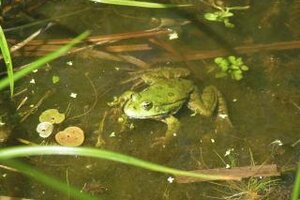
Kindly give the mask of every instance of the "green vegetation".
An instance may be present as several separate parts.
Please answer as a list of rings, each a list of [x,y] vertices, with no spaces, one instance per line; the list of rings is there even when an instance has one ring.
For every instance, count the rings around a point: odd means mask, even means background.
[[[13,67],[12,62],[10,54],[10,51],[2,28],[0,25],[0,46],[3,58],[5,62],[7,72],[8,76],[8,78],[7,79],[10,86],[11,97],[13,95],[14,89],[14,84]]]
[[[292,195],[291,200],[298,200],[300,196],[300,162],[298,162],[298,168],[296,178],[294,185],[294,187]]]
[[[215,77],[218,78],[226,77],[226,76],[230,75],[232,79],[237,80],[237,81],[242,79],[243,77],[243,72],[249,70],[249,67],[245,65],[241,57],[229,56],[227,58],[219,57],[215,58],[214,61],[217,65],[219,68],[219,72],[216,73]]]
[[[235,26],[235,25],[231,23],[229,18],[233,17],[234,15],[234,13],[230,11],[235,10],[242,10],[247,9],[250,7],[248,6],[226,7],[224,8],[219,6],[213,5],[211,5],[219,11],[205,13],[204,16],[205,19],[210,21],[223,22],[225,26],[225,27],[230,28],[234,28]]]
[[[224,187],[228,188],[227,192],[223,191],[225,195],[223,195],[224,199],[231,200],[241,200],[239,199],[248,200],[258,200],[269,199],[270,196],[275,189],[279,182],[279,180],[273,180],[269,178],[263,178],[251,177],[249,179],[237,182],[232,181],[228,182],[228,185],[224,185]]]
[[[74,39],[68,44],[60,48],[56,51],[49,54],[41,58],[36,60],[33,62],[29,64],[24,68],[19,71],[15,72],[13,77],[13,81],[16,81],[27,75],[32,72],[32,71],[41,67],[47,63],[65,54],[71,48],[82,40],[88,36],[89,32],[85,32],[83,33]],[[0,90],[4,89],[5,88],[9,85],[11,85],[11,83],[12,77],[9,76],[1,80],[0,81]]]
[[[164,8],[181,7],[185,7],[192,6],[192,4],[167,4],[155,3],[139,1],[127,0],[89,0],[91,1],[99,3],[110,4],[114,5],[129,6],[135,7],[152,8]]]
[[[223,179],[225,180],[231,178],[227,176],[221,176],[201,174],[180,170],[167,167],[145,161],[132,157],[110,151],[95,149],[93,148],[75,147],[47,146],[27,146],[25,147],[13,147],[2,149],[0,151],[0,160],[4,160],[21,157],[40,155],[74,155],[81,156],[98,158],[105,159],[122,163],[130,165],[139,167],[150,170],[165,173],[167,173],[179,176],[186,176],[208,180],[213,179]]]
[[[12,161],[11,159],[22,157],[41,155],[72,155],[99,158],[105,159],[122,163],[146,169],[159,172],[166,173],[179,176],[185,176],[205,179],[208,180],[217,178],[226,180],[231,178],[227,176],[221,176],[201,174],[185,171],[163,166],[121,154],[114,152],[109,151],[90,148],[78,147],[71,147],[49,146],[26,146],[24,147],[13,147],[2,149],[0,151],[0,161],[1,161],[17,169],[22,173],[56,190],[71,196],[77,199],[94,199],[83,193],[79,195],[79,190],[68,186],[64,183],[52,177],[50,177],[32,167],[20,162]]]

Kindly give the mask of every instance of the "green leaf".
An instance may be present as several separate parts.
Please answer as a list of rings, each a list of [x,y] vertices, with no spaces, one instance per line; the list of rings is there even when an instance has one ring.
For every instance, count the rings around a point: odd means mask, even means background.
[[[0,160],[6,160],[14,158],[31,156],[44,155],[64,155],[81,156],[93,158],[97,158],[109,160],[146,169],[153,171],[171,174],[179,176],[185,176],[209,180],[213,180],[217,179],[222,180],[232,180],[231,176],[216,175],[210,174],[204,174],[176,169],[164,166],[146,161],[140,159],[125,155],[119,153],[106,150],[92,148],[82,147],[73,147],[51,146],[25,146],[21,147],[17,147],[1,148],[0,151]]]
[[[211,21],[217,21],[218,19],[218,15],[217,15],[213,13],[205,13],[204,16],[205,19]]]
[[[240,70],[247,71],[249,70],[249,67],[245,65],[242,65],[240,68],[242,69]]]
[[[99,3],[108,4],[116,5],[127,6],[139,7],[148,8],[164,8],[181,7],[189,7],[194,5],[192,4],[167,4],[155,3],[139,1],[129,0],[89,0],[91,1]]]
[[[228,56],[228,60],[231,64],[235,64],[236,61],[236,57],[234,56]]]
[[[0,46],[4,61],[5,61],[6,68],[8,76],[8,81],[10,88],[10,92],[11,96],[13,96],[14,88],[14,80],[13,67],[11,58],[10,53],[10,52],[5,36],[2,28],[0,25]]]
[[[240,73],[232,73],[232,78],[238,81],[242,79],[243,77],[244,76]]]
[[[220,67],[222,72],[226,72],[229,68],[230,67],[226,64],[227,65],[219,65],[219,67]]]
[[[214,61],[217,65],[218,64],[222,63],[225,59],[221,57],[218,57],[214,59]]]

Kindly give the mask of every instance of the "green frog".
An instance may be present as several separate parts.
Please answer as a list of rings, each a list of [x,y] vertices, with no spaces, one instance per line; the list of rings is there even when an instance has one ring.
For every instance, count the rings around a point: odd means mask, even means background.
[[[206,86],[201,95],[192,81],[185,79],[190,73],[189,69],[181,68],[175,68],[163,67],[149,70],[138,76],[141,80],[149,86],[140,92],[127,91],[113,101],[108,104],[111,106],[119,106],[123,111],[127,118],[138,119],[153,119],[161,121],[167,125],[167,129],[165,136],[156,138],[153,145],[161,145],[165,146],[177,133],[180,127],[180,121],[174,116],[185,104],[192,111],[194,115],[198,114],[202,116],[209,117],[213,114],[216,109],[218,110],[217,119],[225,122],[231,125],[228,115],[228,113],[224,99],[220,91],[214,86]]]

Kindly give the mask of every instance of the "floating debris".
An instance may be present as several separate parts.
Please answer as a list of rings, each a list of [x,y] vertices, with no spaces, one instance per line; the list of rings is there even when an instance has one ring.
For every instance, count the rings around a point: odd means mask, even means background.
[[[68,146],[72,147],[79,146],[84,142],[84,134],[83,130],[78,127],[72,126],[73,127],[69,127],[64,130],[59,132],[55,135],[55,139],[57,143],[63,146]]]
[[[35,84],[35,82],[36,84],[35,79],[31,79],[30,82],[31,84]]]
[[[49,137],[52,134],[53,130],[54,127],[52,123],[48,122],[42,122],[38,124],[36,128],[36,130],[39,134],[40,137],[45,138]]]
[[[52,78],[52,83],[55,84],[59,82],[60,81],[60,77],[55,75],[53,75]]]
[[[39,116],[39,121],[42,122],[49,122],[53,124],[58,124],[64,121],[65,119],[65,114],[63,113],[58,113],[60,112],[56,109],[49,109],[45,111]]]
[[[69,61],[65,63],[68,65],[71,66],[73,65],[73,62],[71,61]]]
[[[176,178],[169,176],[171,177],[168,177],[167,181],[170,183],[173,183],[175,179]]]
[[[70,97],[75,98],[77,98],[77,93],[73,93],[73,91],[70,95]]]

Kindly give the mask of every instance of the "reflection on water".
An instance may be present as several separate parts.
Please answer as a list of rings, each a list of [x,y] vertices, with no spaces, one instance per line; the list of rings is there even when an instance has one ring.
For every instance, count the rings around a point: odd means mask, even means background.
[[[15,145],[18,137],[37,144],[55,144],[54,134],[44,140],[35,131],[40,113],[48,109],[54,108],[67,115],[64,123],[54,126],[54,132],[59,132],[70,126],[80,127],[86,133],[84,145],[112,150],[168,166],[189,170],[224,167],[228,165],[243,166],[251,165],[251,158],[257,164],[274,162],[271,143],[277,139],[291,147],[298,139],[300,105],[299,82],[299,25],[295,25],[295,20],[300,18],[299,14],[293,7],[299,7],[299,1],[284,2],[275,0],[271,2],[249,2],[251,9],[236,12],[231,21],[237,26],[233,29],[227,28],[222,24],[204,21],[201,9],[163,10],[156,10],[94,4],[85,1],[74,5],[71,1],[49,1],[33,11],[36,20],[56,17],[66,13],[76,13],[56,20],[54,25],[38,39],[69,38],[88,29],[96,36],[124,33],[130,33],[125,40],[118,35],[102,45],[60,58],[17,83],[16,93],[21,92],[11,101],[10,106],[18,109],[19,117],[11,119],[22,122],[10,125],[15,130],[7,145]],[[164,135],[167,128],[165,124],[155,120],[132,120],[135,129],[123,128],[118,121],[117,113],[107,105],[113,98],[132,88],[135,82],[131,80],[139,76],[146,67],[165,67],[187,67],[192,73],[189,77],[201,91],[208,85],[215,85],[225,97],[234,129],[230,134],[216,133],[214,119],[195,116],[185,107],[175,114],[182,126],[174,140],[165,148],[151,147],[154,138]],[[34,165],[64,180],[67,172],[69,183],[104,199],[213,199],[208,196],[218,196],[214,190],[214,186],[206,183],[180,184],[168,182],[168,175],[151,172],[106,161],[74,157],[38,157],[28,160]],[[48,188],[9,172],[8,177],[0,182],[5,187],[0,189],[1,194],[27,197],[35,199],[55,199],[59,195]],[[215,79],[213,58],[219,56],[227,56],[228,44],[234,53],[234,47],[243,47],[242,55],[236,52],[250,68],[245,74],[242,80],[236,81],[228,77]],[[38,28],[34,27],[6,33],[8,38],[24,38]],[[33,47],[26,49],[27,54],[36,55],[44,54],[53,47],[50,43],[44,50],[34,51]],[[275,160],[279,161],[285,157],[293,157],[288,162],[292,165],[300,156],[292,153],[294,157],[275,153]],[[19,56],[14,59],[15,66],[19,66],[33,59]],[[165,27],[172,29],[171,33],[177,33],[178,39],[169,40],[168,31]],[[3,109],[2,118],[7,120],[7,113],[12,111]],[[299,150],[299,143],[292,146],[292,152]],[[231,156],[224,156],[228,149],[232,150]],[[13,24],[6,22],[7,28],[21,24]],[[134,89],[140,91],[147,86],[143,85]],[[53,77],[59,77],[59,82],[53,83]],[[259,47],[266,44],[270,45],[267,49]],[[219,37],[226,43],[220,43]],[[79,9],[84,10],[76,15]]]

